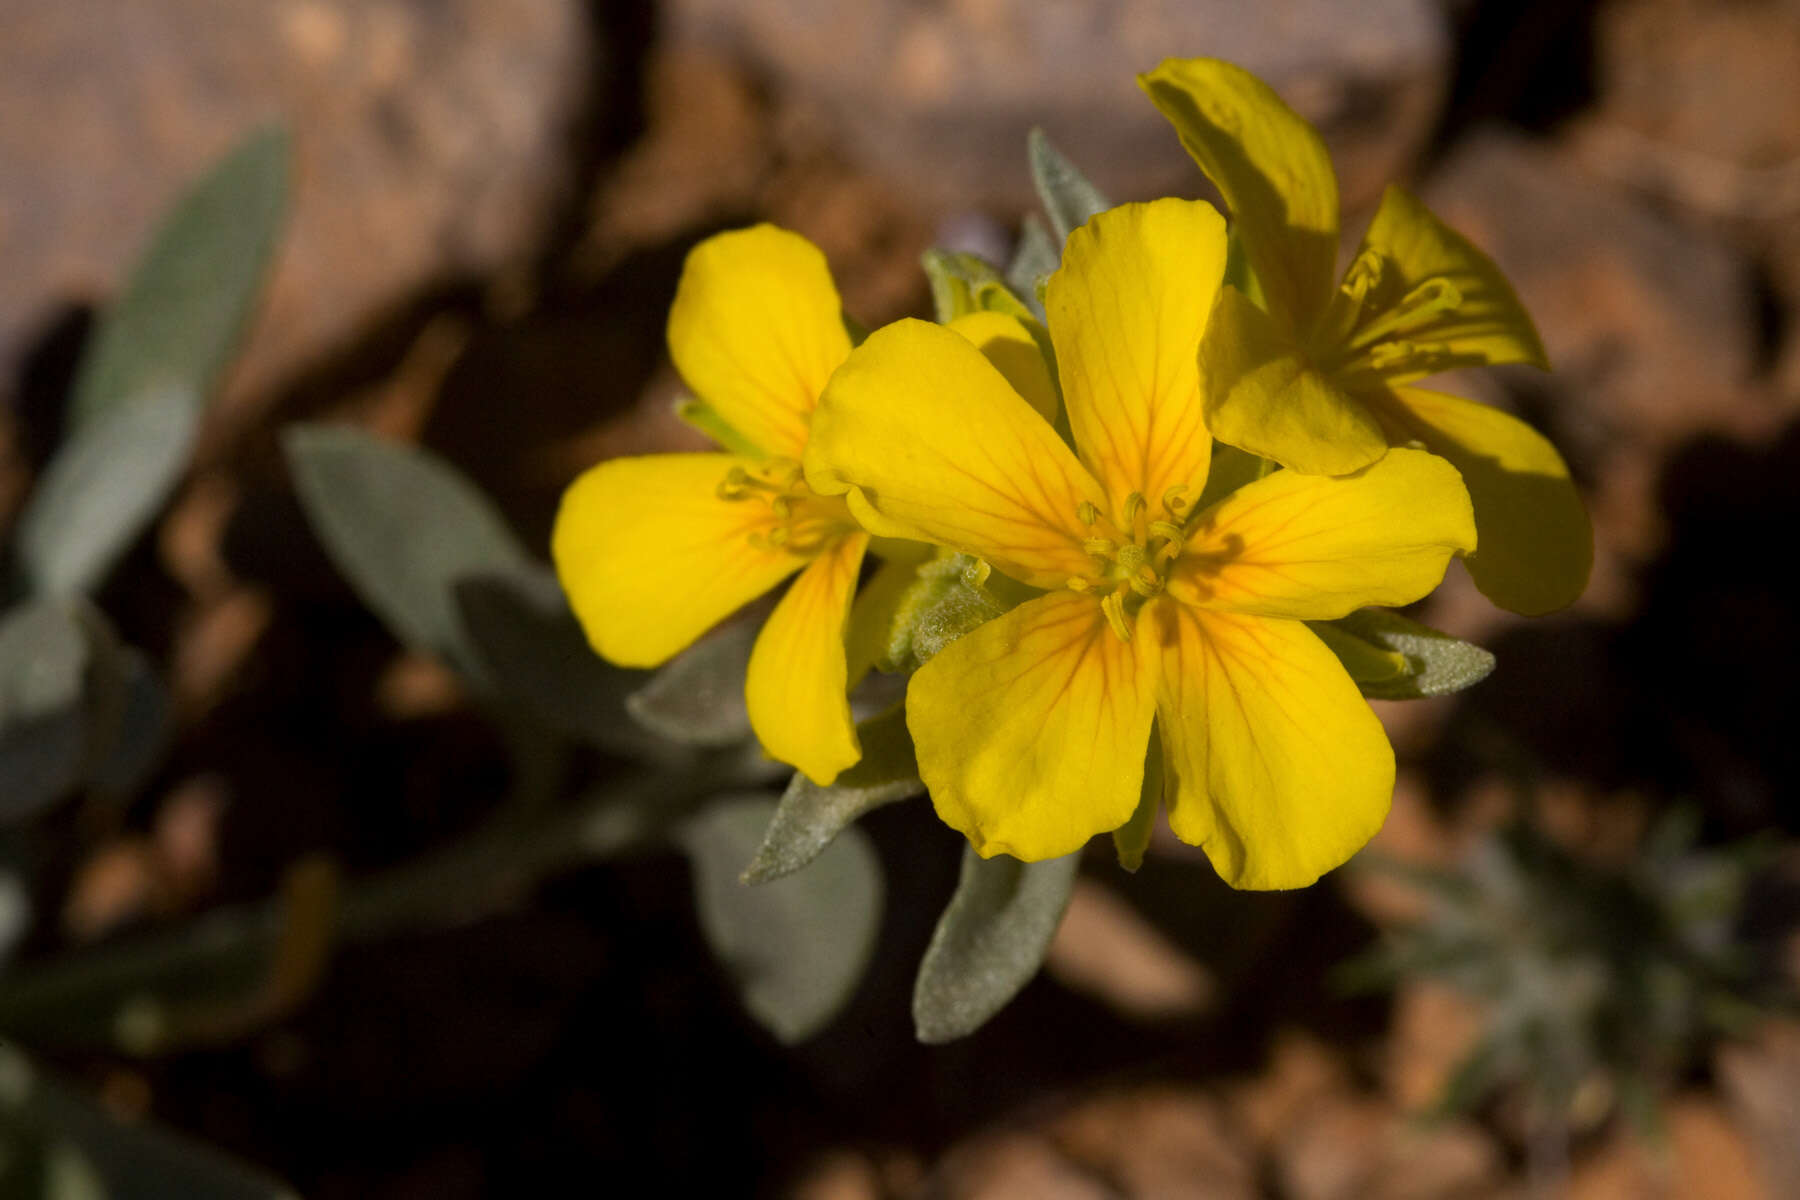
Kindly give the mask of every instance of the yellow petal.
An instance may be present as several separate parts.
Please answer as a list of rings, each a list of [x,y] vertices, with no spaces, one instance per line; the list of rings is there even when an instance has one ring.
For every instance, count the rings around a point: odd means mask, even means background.
[[[1392,802],[1394,758],[1382,726],[1330,650],[1300,622],[1191,610],[1164,601],[1148,607],[1138,626],[1139,640],[1158,640],[1162,656],[1156,721],[1165,747],[1165,794],[1171,828],[1181,840],[1201,847],[1224,881],[1239,889],[1277,889],[1303,887],[1350,858],[1380,827]]]
[[[1442,459],[1419,450],[1396,449],[1358,474],[1335,478],[1280,471],[1247,485],[1199,516],[1170,579],[1170,594],[1185,602],[1209,609],[1312,620],[1337,618],[1365,605],[1397,606],[1417,600],[1438,584],[1452,555],[1474,549],[1477,535],[1468,495],[1456,470]]]
[[[1413,365],[1377,371],[1387,381],[1398,382],[1453,368],[1522,361],[1547,370],[1549,362],[1531,319],[1498,267],[1459,233],[1440,222],[1417,198],[1391,184],[1361,246],[1385,258],[1381,280],[1363,307],[1372,316],[1392,307],[1427,280],[1443,278],[1454,288],[1459,303],[1421,322],[1410,323],[1394,336],[1430,351],[1419,356]]]
[[[1215,439],[1309,475],[1343,475],[1366,466],[1386,453],[1388,443],[1378,421],[1363,402],[1342,389],[1303,354],[1287,330],[1232,287],[1221,288],[1199,349],[1199,371],[1204,381],[1206,422]]]
[[[805,443],[808,418],[827,379],[851,348],[838,295],[823,254],[802,236],[766,224],[714,236],[694,247],[686,260],[668,320],[668,342],[674,364],[689,387],[731,428],[767,454],[799,458]]]
[[[1105,503],[1097,484],[1051,428],[967,339],[944,327],[909,318],[878,330],[857,348],[834,375],[817,410],[804,462],[809,485],[827,495],[859,487],[862,497],[851,496],[850,508],[872,532],[949,546],[979,556],[1018,580],[1051,589],[1092,568],[1080,542],[1086,534],[1076,515],[1082,501]]]
[[[1025,320],[1010,314],[991,311],[977,311],[964,314],[948,322],[948,326],[972,342],[1030,405],[1048,421],[1054,423],[1059,408],[1056,385],[1051,376],[1039,338]]]
[[[1450,395],[1406,387],[1395,392],[1404,425],[1430,449],[1458,467],[1473,504],[1480,545],[1466,564],[1479,589],[1499,606],[1527,615],[1539,615],[1571,604],[1586,587],[1593,559],[1592,528],[1580,495],[1557,448],[1527,424],[1498,409]]]
[[[804,565],[807,558],[750,542],[752,537],[774,527],[769,507],[751,500],[722,501],[716,490],[732,466],[754,466],[754,460],[723,454],[672,454],[609,460],[585,472],[564,494],[552,534],[552,553],[558,576],[592,645],[604,657],[623,666],[655,667],[689,645],[712,626]]]
[[[1204,484],[1211,448],[1201,406],[1197,351],[1225,265],[1226,242],[1223,218],[1206,202],[1165,199],[1146,204],[1129,204],[1098,214],[1068,236],[1060,268],[1049,279],[1044,303],[1074,438],[1083,460],[1107,489],[1113,514],[1124,512],[1126,496],[1138,491],[1154,505],[1169,487],[1188,487],[1190,504]]]
[[[1136,809],[1154,705],[1154,659],[1146,659],[1141,644],[1114,636],[1094,599],[1061,591],[1028,602],[954,642],[919,670],[908,687],[907,718],[917,749],[920,770],[941,819],[964,834],[983,857],[1005,853],[1029,862],[1058,857],[1080,848],[1091,836],[1123,826]]]
[[[1179,134],[1183,145],[1224,197],[1251,264],[1274,313],[1292,329],[1305,329],[1332,294],[1338,232],[1338,189],[1326,148],[1315,130],[1259,79],[1235,65],[1213,59],[1168,59],[1138,82]]]
[[[800,769],[814,782],[824,786],[860,759],[861,752],[847,698],[848,680],[846,628],[868,535],[858,532],[837,539],[796,578],[759,634],[749,662],[746,683],[746,701],[751,725],[769,756]]]

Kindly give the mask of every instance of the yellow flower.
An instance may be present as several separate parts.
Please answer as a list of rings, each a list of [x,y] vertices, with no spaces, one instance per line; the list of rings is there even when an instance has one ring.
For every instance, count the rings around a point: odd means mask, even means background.
[[[1340,284],[1333,286],[1339,229],[1337,182],[1322,141],[1268,86],[1237,66],[1211,59],[1170,59],[1138,81],[1226,200],[1259,297],[1223,288],[1201,349],[1207,425],[1218,439],[1305,473],[1336,475],[1364,468],[1393,446],[1419,442],[1459,467],[1473,501],[1482,544],[1467,564],[1480,589],[1501,607],[1534,615],[1570,604],[1586,586],[1592,555],[1591,529],[1581,500],[1556,449],[1528,425],[1489,406],[1407,385],[1427,375],[1454,368],[1513,362],[1548,365],[1529,317],[1494,264],[1400,188],[1391,186]]]
[[[745,684],[750,722],[766,751],[823,784],[861,756],[846,696],[851,673],[844,643],[851,602],[870,537],[856,526],[841,498],[815,495],[804,483],[800,464],[814,407],[828,377],[851,350],[838,295],[823,255],[801,236],[767,225],[713,236],[687,257],[667,324],[671,357],[688,386],[751,453],[670,454],[610,460],[583,473],[565,493],[553,532],[552,551],[559,577],[595,650],[615,663],[639,668],[660,665],[734,611],[799,572],[757,638]]]
[[[1123,827],[1137,809],[1153,723],[1158,731],[1169,822],[1178,837],[1203,847],[1226,881],[1245,888],[1300,887],[1345,860],[1380,826],[1392,797],[1393,757],[1380,724],[1337,659],[1302,622],[1339,617],[1362,605],[1410,603],[1436,585],[1451,555],[1475,546],[1468,498],[1452,466],[1423,452],[1402,449],[1343,479],[1279,471],[1198,512],[1213,446],[1201,420],[1196,348],[1226,262],[1224,221],[1205,203],[1165,200],[1106,211],[1072,234],[1046,295],[1048,326],[1079,459],[990,362],[947,329],[906,320],[874,333],[836,372],[818,408],[804,462],[815,491],[848,493],[868,529],[961,549],[1043,593],[956,641],[916,672],[906,706],[923,776],[940,815],[981,852],[1037,860],[1069,853],[1097,833]]]

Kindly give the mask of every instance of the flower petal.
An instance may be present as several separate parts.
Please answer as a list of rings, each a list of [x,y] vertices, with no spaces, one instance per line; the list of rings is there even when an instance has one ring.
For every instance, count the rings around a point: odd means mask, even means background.
[[[1361,246],[1385,257],[1384,274],[1365,305],[1365,311],[1379,314],[1429,278],[1443,278],[1455,287],[1460,303],[1423,323],[1411,325],[1401,336],[1413,344],[1442,346],[1440,350],[1420,358],[1417,365],[1378,372],[1391,383],[1454,368],[1520,362],[1548,369],[1548,360],[1533,322],[1498,267],[1469,241],[1435,217],[1420,201],[1399,187],[1390,184]]]
[[[587,471],[564,493],[550,544],[558,576],[592,645],[604,657],[623,666],[649,667],[661,664],[731,613],[806,564],[806,557],[751,544],[751,535],[772,529],[774,518],[765,504],[720,499],[716,490],[732,466],[754,466],[754,460],[723,454],[672,454],[609,460]]]
[[[768,454],[799,458],[805,443],[808,418],[826,381],[851,348],[839,297],[823,253],[800,235],[765,224],[713,236],[694,247],[687,257],[668,320],[668,343],[674,363],[685,382],[728,426]]]
[[[862,757],[847,697],[848,677],[846,630],[851,604],[869,535],[859,532],[836,539],[795,579],[758,636],[749,662],[746,683],[746,701],[751,725],[769,756],[801,769],[813,782],[824,786]]]
[[[1459,469],[1473,504],[1480,545],[1466,564],[1479,589],[1499,606],[1527,615],[1539,615],[1571,604],[1585,590],[1592,564],[1593,538],[1588,514],[1560,454],[1550,442],[1524,422],[1496,408],[1446,394],[1414,388],[1400,388],[1394,393],[1400,421],[1432,451],[1448,460]]]
[[[941,819],[967,836],[980,855],[1009,854],[1028,862],[1057,857],[1080,848],[1091,836],[1123,826],[1136,809],[1154,705],[1154,664],[1136,640],[1127,643],[1113,634],[1094,599],[1060,591],[1029,601],[954,642],[919,670],[908,687],[907,718],[917,749],[920,770]]]
[[[1138,622],[1139,640],[1159,642],[1162,658],[1156,720],[1165,748],[1165,794],[1171,828],[1181,840],[1201,847],[1226,883],[1245,890],[1304,887],[1351,857],[1380,828],[1391,803],[1395,771],[1393,754],[1382,726],[1330,650],[1300,622],[1191,610],[1166,602],[1148,606]]]
[[[1043,349],[1030,326],[1023,320],[1010,314],[984,310],[964,314],[948,322],[948,326],[972,342],[1029,404],[1048,422],[1054,423],[1059,407],[1057,392]]]
[[[1189,504],[1204,484],[1211,448],[1201,409],[1197,349],[1225,266],[1226,244],[1224,221],[1206,202],[1165,199],[1146,204],[1129,204],[1098,214],[1069,234],[1060,268],[1049,279],[1044,303],[1072,431],[1083,460],[1106,487],[1114,515],[1124,510],[1126,496],[1138,491],[1154,506],[1167,489],[1180,484],[1190,489]]]
[[[1293,330],[1306,329],[1332,295],[1338,235],[1337,183],[1325,146],[1316,131],[1263,82],[1238,66],[1214,59],[1168,59],[1138,82],[1175,129],[1186,149],[1222,195],[1272,311]]]
[[[1476,531],[1468,495],[1456,470],[1440,458],[1416,449],[1394,449],[1378,462],[1352,476],[1331,478],[1280,471],[1245,486],[1199,516],[1172,574],[1170,593],[1187,603],[1208,609],[1311,620],[1338,618],[1364,605],[1394,606],[1416,601],[1439,583],[1452,555],[1475,549]]]
[[[877,331],[855,350],[833,377],[815,415],[805,458],[808,485],[826,495],[857,487],[863,494],[850,500],[851,510],[874,532],[949,546],[982,557],[1000,570],[1036,587],[1055,588],[1091,570],[1076,509],[1083,500],[1104,503],[1103,492],[1058,436],[966,338],[944,327],[908,318]]]
[[[1378,421],[1363,402],[1343,390],[1308,360],[1286,329],[1234,288],[1224,287],[1220,291],[1199,350],[1199,370],[1205,386],[1206,424],[1216,439],[1309,475],[1342,475],[1358,470],[1381,457],[1389,445]]]

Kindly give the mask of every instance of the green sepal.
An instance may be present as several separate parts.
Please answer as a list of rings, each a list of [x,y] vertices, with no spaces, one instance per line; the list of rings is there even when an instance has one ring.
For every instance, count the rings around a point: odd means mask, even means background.
[[[946,646],[988,621],[1008,611],[1028,597],[1028,590],[1006,577],[992,573],[983,561],[966,554],[942,549],[937,557],[918,566],[915,579],[899,598],[885,648],[876,665],[888,673],[909,674],[919,669]]]
[[[762,450],[732,427],[709,405],[695,397],[683,395],[674,400],[673,413],[681,421],[710,439],[728,452],[760,459],[767,456]]]
[[[1223,442],[1214,440],[1206,483],[1199,498],[1195,503],[1193,511],[1200,512],[1218,502],[1242,486],[1265,477],[1278,467],[1274,462]]]
[[[876,807],[922,794],[924,787],[919,778],[913,743],[906,725],[903,701],[856,726],[863,757],[829,785],[818,785],[797,771],[782,797],[755,855],[741,877],[745,884],[763,884],[790,874],[809,864],[848,826]]]
[[[1105,196],[1051,142],[1042,129],[1034,127],[1028,134],[1027,148],[1032,176],[1041,202],[1050,220],[1052,229],[1059,241],[1066,241],[1069,233],[1097,213],[1112,207]]]
[[[928,1044],[940,1044],[971,1034],[1006,1005],[1038,972],[1069,901],[1078,871],[1080,853],[1028,864],[1004,854],[985,860],[965,844],[957,889],[940,919],[921,963],[912,1000],[917,1039]]]
[[[1366,607],[1335,621],[1308,622],[1309,626],[1338,657],[1366,697],[1387,700],[1416,699],[1459,692],[1488,677],[1497,663],[1491,652],[1384,609]]]
[[[989,263],[972,253],[932,248],[923,253],[921,263],[930,284],[936,321],[946,324],[957,317],[973,312],[990,311],[1016,317],[1030,324],[1038,322],[1037,315],[1011,289],[1005,277]]]
[[[1140,868],[1153,835],[1155,819],[1162,807],[1164,779],[1162,751],[1159,732],[1153,727],[1146,754],[1139,802],[1129,820],[1111,834],[1120,868],[1134,873]]]

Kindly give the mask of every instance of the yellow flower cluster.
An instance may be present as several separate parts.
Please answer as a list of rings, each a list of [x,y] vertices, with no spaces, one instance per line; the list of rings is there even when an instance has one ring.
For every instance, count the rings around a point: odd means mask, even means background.
[[[1585,585],[1592,545],[1586,515],[1556,449],[1522,422],[1492,408],[1412,385],[1447,368],[1545,359],[1528,317],[1493,264],[1406,193],[1391,187],[1341,282],[1332,284],[1338,244],[1337,184],[1320,137],[1263,83],[1227,62],[1172,59],[1139,81],[1227,203],[1231,225],[1208,203],[1170,198],[1103,211],[1070,234],[1043,294],[1045,320],[985,311],[942,325],[902,319],[853,346],[824,257],[801,237],[766,225],[713,237],[690,254],[668,323],[673,361],[735,452],[618,459],[593,468],[568,490],[553,538],[558,573],[596,650],[621,665],[658,665],[741,606],[798,571],[758,637],[745,685],[751,724],[768,753],[827,784],[861,755],[846,695],[871,663],[851,613],[866,553],[887,561],[863,594],[886,594],[923,559],[919,543],[971,554],[1018,584],[1025,600],[941,650],[909,680],[905,715],[937,813],[986,856],[1058,857],[1111,830],[1127,860],[1140,856],[1157,810],[1237,888],[1301,887],[1349,858],[1380,826],[1391,800],[1395,761],[1383,730],[1342,664],[1306,623],[1416,600],[1436,586],[1454,555],[1495,603],[1532,614],[1569,604]],[[1217,439],[1255,469],[1211,478]]]

